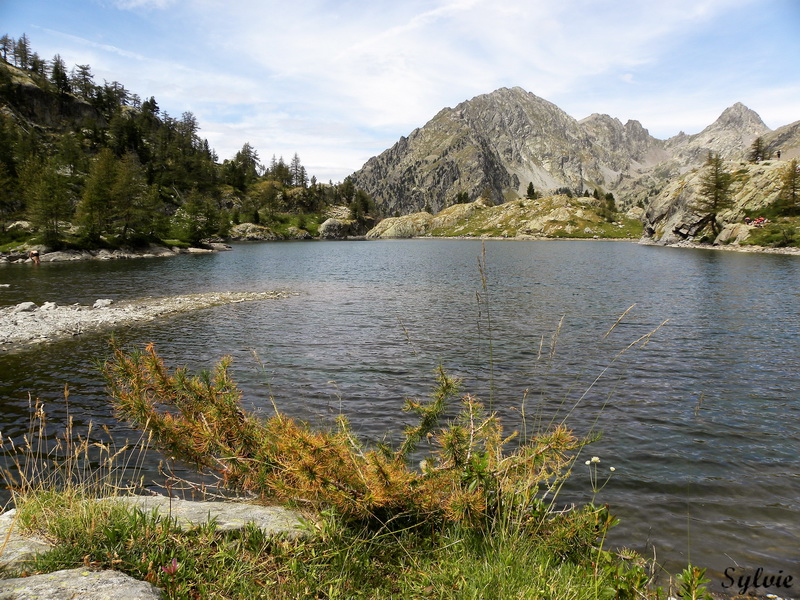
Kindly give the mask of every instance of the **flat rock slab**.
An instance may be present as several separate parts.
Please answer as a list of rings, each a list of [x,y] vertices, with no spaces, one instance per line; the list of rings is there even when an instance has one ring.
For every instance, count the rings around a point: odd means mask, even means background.
[[[11,510],[0,515],[0,568],[19,565],[34,558],[37,554],[45,552],[53,548],[50,543],[36,536],[20,534],[20,529],[16,521],[16,510]]]
[[[57,571],[52,573],[12,579],[0,580],[0,600],[121,600],[158,600],[162,598],[160,590],[149,583],[137,580],[118,571],[93,571],[81,568]]]
[[[192,501],[156,495],[157,496],[137,496],[109,498],[105,501],[121,502],[130,507],[136,507],[148,514],[155,510],[161,517],[173,517],[181,527],[205,524],[210,520],[216,521],[217,529],[226,531],[243,529],[250,522],[266,533],[294,538],[309,534],[303,527],[300,514],[287,508],[275,506],[264,506],[239,502],[222,502]]]

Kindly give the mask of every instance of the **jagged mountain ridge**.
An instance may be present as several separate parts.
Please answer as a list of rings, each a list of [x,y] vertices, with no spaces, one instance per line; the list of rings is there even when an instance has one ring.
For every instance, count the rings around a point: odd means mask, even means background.
[[[355,185],[366,190],[385,214],[407,214],[428,208],[435,212],[453,203],[457,193],[466,192],[472,201],[487,191],[495,203],[524,195],[529,182],[538,191],[546,193],[564,187],[576,190],[599,188],[614,193],[620,205],[627,207],[655,196],[674,177],[702,164],[709,151],[720,152],[725,159],[742,159],[756,137],[763,136],[769,146],[770,130],[755,112],[739,103],[725,110],[715,122],[696,135],[679,134],[667,140],[656,139],[637,121],[622,122],[607,115],[594,114],[578,122],[554,104],[516,86],[497,90],[442,110],[422,127],[415,130],[380,155],[372,158],[358,171],[351,176]],[[796,139],[796,132],[785,134]]]

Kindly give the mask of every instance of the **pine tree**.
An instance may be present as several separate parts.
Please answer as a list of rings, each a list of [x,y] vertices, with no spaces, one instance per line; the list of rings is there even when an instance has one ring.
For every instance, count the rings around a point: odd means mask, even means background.
[[[715,238],[719,234],[720,229],[717,219],[719,213],[733,205],[729,190],[732,179],[731,174],[725,170],[724,162],[718,153],[709,152],[700,181],[700,188],[698,197],[691,207],[694,211],[702,215],[703,219],[709,223]]]
[[[748,155],[748,161],[755,163],[765,159],[765,149],[762,137],[758,136],[753,142],[750,148],[750,151]]]
[[[784,167],[784,171],[781,178],[781,189],[779,198],[781,203],[789,213],[795,213],[800,212],[800,170],[797,159],[794,159]]]
[[[23,69],[27,69],[29,66],[32,53],[31,50],[30,42],[26,34],[23,34],[17,41],[14,48],[15,65]]]
[[[20,186],[24,193],[28,218],[39,231],[45,244],[51,246],[59,245],[60,233],[60,222],[70,217],[71,199],[68,186],[59,173],[58,166],[53,160],[46,161],[36,158],[32,158],[22,165],[20,175]]]
[[[71,88],[68,75],[66,70],[66,66],[59,54],[56,54],[51,61],[50,81],[53,83],[60,94],[67,94],[71,92]]]
[[[0,53],[2,53],[2,59],[6,62],[8,62],[8,57],[9,51],[13,55],[13,51],[14,41],[8,34],[4,34],[0,39]]]
[[[149,194],[142,167],[135,153],[127,152],[117,164],[115,176],[111,191],[111,219],[116,230],[124,241],[128,241],[132,232],[146,233],[147,224],[155,215],[149,214],[155,209],[151,204],[152,196]]]
[[[117,172],[116,160],[112,151],[104,147],[95,159],[87,178],[82,196],[77,208],[77,219],[84,237],[92,243],[97,243],[102,233],[108,230],[114,207],[113,187],[115,183]]]
[[[93,99],[96,92],[96,87],[93,80],[93,76],[89,65],[76,65],[71,72],[70,83],[73,89],[82,97],[87,100]]]

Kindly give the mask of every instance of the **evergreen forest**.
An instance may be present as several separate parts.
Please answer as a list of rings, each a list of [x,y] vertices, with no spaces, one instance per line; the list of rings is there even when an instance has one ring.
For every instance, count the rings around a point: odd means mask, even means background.
[[[137,247],[151,244],[202,245],[204,241],[228,237],[233,226],[244,222],[268,227],[277,237],[314,237],[330,206],[348,206],[350,218],[360,222],[372,219],[375,209],[370,197],[347,179],[340,183],[322,183],[307,173],[297,153],[288,161],[274,156],[266,165],[249,141],[233,157],[221,160],[200,133],[200,126],[193,112],[186,111],[176,118],[160,108],[154,96],[144,99],[117,81],[97,83],[89,65],[67,66],[59,54],[48,60],[39,56],[24,33],[18,40],[6,34],[0,38],[0,250],[6,251],[23,244],[40,244],[52,249],[67,248]]]

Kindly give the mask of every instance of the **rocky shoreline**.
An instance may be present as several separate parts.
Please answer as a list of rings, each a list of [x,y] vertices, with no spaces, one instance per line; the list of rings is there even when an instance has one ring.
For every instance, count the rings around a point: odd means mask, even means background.
[[[152,320],[157,318],[225,304],[286,298],[294,293],[286,291],[266,291],[262,292],[213,292],[158,298],[145,298],[115,302],[109,299],[99,299],[92,306],[82,305],[61,306],[49,301],[39,306],[32,302],[25,302],[12,306],[0,308],[0,353],[22,349],[38,344]]]
[[[666,244],[659,243],[647,238],[643,238],[638,242],[643,245],[647,245],[670,248],[688,248],[693,249],[747,253],[781,254],[784,255],[800,255],[800,248],[794,247],[777,248],[760,246],[744,246],[737,244],[718,245],[704,244],[688,241],[684,241]]]
[[[106,249],[92,250],[74,250],[52,251],[42,246],[31,247],[30,250],[39,250],[41,263],[90,260],[111,260],[145,258],[166,257],[181,254],[201,254],[231,250],[228,244],[215,242],[203,248],[197,247],[182,248],[151,245],[142,249],[122,249],[110,250]],[[25,263],[32,262],[27,251],[23,252],[17,251],[8,253],[0,253],[0,263]]]

